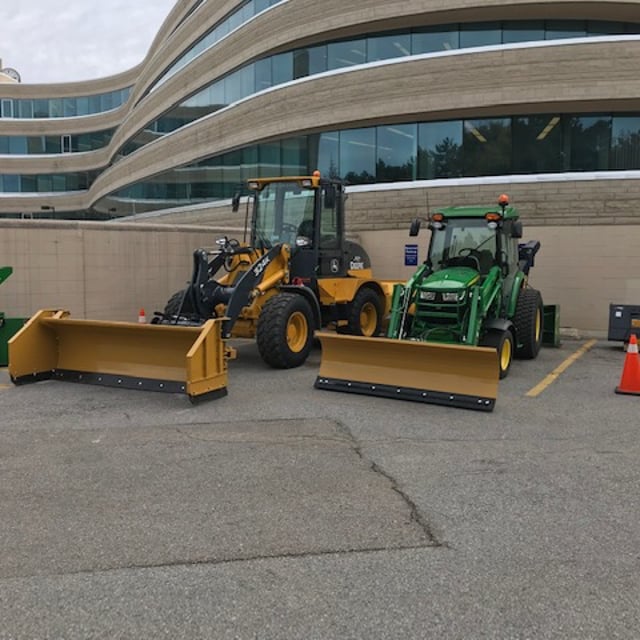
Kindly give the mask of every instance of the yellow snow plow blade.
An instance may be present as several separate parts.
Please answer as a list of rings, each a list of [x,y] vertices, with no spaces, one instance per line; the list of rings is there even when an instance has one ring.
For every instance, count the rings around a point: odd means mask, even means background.
[[[8,343],[10,377],[16,385],[50,378],[99,385],[187,394],[191,400],[226,396],[227,376],[227,360],[231,355],[221,338],[221,319],[210,320],[201,326],[160,325],[69,319],[69,312],[60,310],[41,310],[32,317]]]
[[[316,337],[320,339],[322,350],[320,369],[314,386],[319,389],[348,392],[472,409],[490,411],[494,408],[499,382],[499,370],[496,350],[491,348],[379,338],[371,338],[331,334],[326,332],[316,332]]]

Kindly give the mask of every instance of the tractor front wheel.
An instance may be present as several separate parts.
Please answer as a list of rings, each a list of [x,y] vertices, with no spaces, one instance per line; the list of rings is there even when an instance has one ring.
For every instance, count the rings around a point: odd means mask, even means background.
[[[502,379],[507,376],[513,359],[514,351],[514,340],[512,332],[509,330],[500,331],[496,330],[491,330],[485,336],[481,343],[481,346],[495,348],[497,353],[497,360],[499,368],[499,378]]]
[[[259,352],[263,360],[272,367],[283,369],[292,368],[302,365],[306,360],[311,350],[313,343],[313,313],[309,302],[300,294],[284,292],[274,296],[266,302],[259,316],[257,328],[257,344]]]
[[[541,347],[543,330],[543,301],[539,291],[532,288],[524,288],[519,293],[514,320],[518,345],[515,356],[522,359],[533,359],[537,357]]]

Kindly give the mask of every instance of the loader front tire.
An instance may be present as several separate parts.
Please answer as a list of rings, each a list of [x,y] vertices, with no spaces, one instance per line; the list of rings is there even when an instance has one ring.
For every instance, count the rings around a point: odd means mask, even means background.
[[[298,367],[306,361],[313,345],[313,313],[309,302],[300,294],[285,292],[274,296],[266,302],[259,316],[257,328],[257,344],[259,352],[263,360],[272,367],[283,369]]]
[[[380,334],[382,323],[382,303],[378,294],[372,288],[364,287],[357,291],[352,302],[347,325],[341,332],[352,335],[370,337]]]
[[[515,356],[521,359],[533,359],[537,357],[541,347],[543,331],[543,320],[544,314],[542,297],[538,290],[531,288],[524,288],[519,293],[514,320],[518,345]]]

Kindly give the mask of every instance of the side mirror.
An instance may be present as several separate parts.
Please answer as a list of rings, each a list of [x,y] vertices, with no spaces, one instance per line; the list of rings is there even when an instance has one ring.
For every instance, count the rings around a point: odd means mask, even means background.
[[[523,226],[521,221],[517,220],[512,223],[511,237],[514,238],[519,239],[523,237]]]
[[[232,198],[232,209],[233,213],[238,211],[240,206],[241,194],[240,192],[235,192]]]
[[[418,235],[420,230],[421,224],[421,220],[418,218],[416,218],[412,220],[410,227],[409,236],[414,237]]]

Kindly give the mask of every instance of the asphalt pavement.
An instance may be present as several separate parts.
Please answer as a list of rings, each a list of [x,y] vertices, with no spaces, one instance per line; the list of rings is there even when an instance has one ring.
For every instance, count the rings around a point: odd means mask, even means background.
[[[615,394],[626,358],[621,345],[602,341],[586,350],[534,397],[526,394],[585,344],[586,340],[565,340],[560,348],[544,348],[536,361],[515,361],[491,414],[313,389],[320,359],[319,349],[297,370],[277,371],[264,366],[252,341],[238,341],[238,359],[230,363],[228,397],[193,406],[182,396],[48,381],[14,388],[0,369],[0,640],[117,638],[152,639],[530,639],[637,639],[640,634],[640,397]]]

